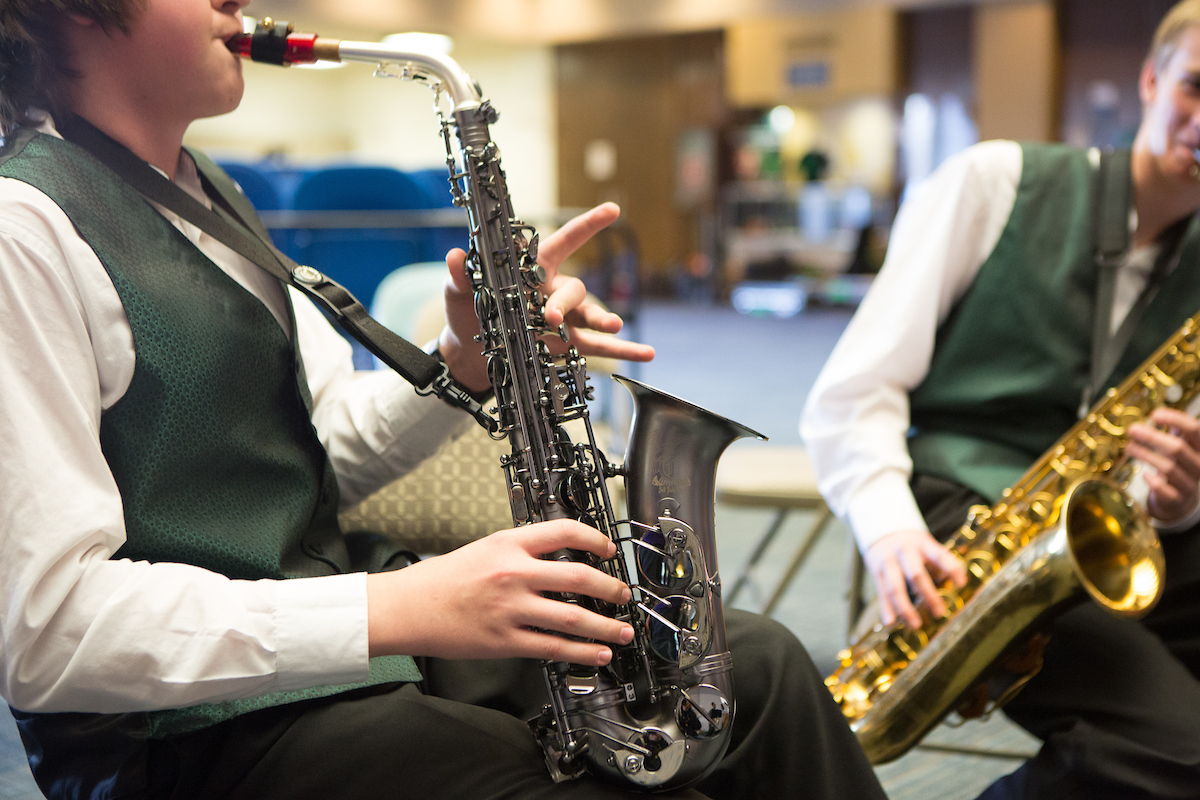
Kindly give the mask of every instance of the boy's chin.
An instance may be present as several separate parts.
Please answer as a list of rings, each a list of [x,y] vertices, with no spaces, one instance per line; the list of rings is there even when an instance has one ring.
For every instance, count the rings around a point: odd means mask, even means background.
[[[196,119],[217,117],[230,113],[239,107],[244,95],[244,86],[240,85],[235,90],[231,90],[226,96],[214,101],[207,110]]]

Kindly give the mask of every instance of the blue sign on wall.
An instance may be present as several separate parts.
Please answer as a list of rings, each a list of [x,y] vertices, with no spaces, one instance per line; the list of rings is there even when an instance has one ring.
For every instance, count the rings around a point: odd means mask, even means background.
[[[819,88],[828,85],[829,81],[830,70],[828,62],[820,60],[814,61],[796,62],[789,65],[787,69],[787,82],[790,88]]]

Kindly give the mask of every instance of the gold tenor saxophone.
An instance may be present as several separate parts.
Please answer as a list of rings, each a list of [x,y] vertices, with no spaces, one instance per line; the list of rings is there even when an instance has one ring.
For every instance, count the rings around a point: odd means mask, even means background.
[[[629,645],[614,646],[611,664],[600,668],[550,661],[542,665],[550,703],[531,724],[555,781],[578,777],[586,771],[624,785],[651,790],[677,789],[714,768],[729,745],[734,709],[731,656],[726,644],[713,525],[714,480],[717,460],[728,444],[741,437],[766,438],[736,423],[627,378],[618,378],[634,395],[635,409],[624,469],[611,465],[596,444],[586,401],[592,397],[583,359],[572,347],[565,355],[553,355],[542,336],[566,331],[549,331],[544,318],[544,269],[537,264],[537,234],[514,215],[499,154],[488,127],[498,116],[469,75],[446,55],[293,33],[289,25],[263,20],[253,34],[235,38],[228,46],[245,57],[283,65],[324,60],[375,63],[377,75],[424,81],[451,101],[448,117],[435,101],[447,154],[448,184],[456,205],[467,209],[472,237],[467,262],[496,404],[487,426],[512,446],[502,461],[516,525],[563,518],[582,520],[618,543],[617,556],[602,561],[586,553],[562,550],[551,557],[585,562],[631,585],[634,595],[625,605],[611,605],[584,597],[558,597],[631,624],[636,634]],[[618,519],[604,479],[621,475],[625,478],[631,518]],[[565,425],[581,422],[587,440],[572,442]]]
[[[1126,491],[1139,466],[1125,454],[1129,426],[1147,419],[1157,407],[1188,408],[1200,392],[1200,314],[1193,316],[1132,374],[1095,404],[1086,416],[1058,440],[993,507],[974,506],[965,525],[945,544],[966,562],[968,582],[960,591],[948,581],[938,589],[949,612],[935,619],[924,602],[917,604],[924,626],[914,631],[898,620],[890,626],[879,625],[839,655],[840,667],[825,681],[873,764],[898,758],[954,709],[966,718],[1002,705],[1036,672],[1036,665],[1007,681],[994,668],[1027,644],[1030,628],[1088,596],[1110,612],[1127,618],[1147,614],[1162,594],[1165,563],[1158,537],[1144,510]],[[991,693],[981,681],[995,676],[998,690]]]

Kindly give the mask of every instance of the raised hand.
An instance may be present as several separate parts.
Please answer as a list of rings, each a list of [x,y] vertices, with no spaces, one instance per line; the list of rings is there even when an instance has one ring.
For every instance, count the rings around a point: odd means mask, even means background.
[[[570,342],[583,354],[635,361],[650,361],[655,354],[652,347],[614,337],[623,325],[621,318],[586,299],[586,289],[580,279],[559,275],[558,270],[562,263],[598,232],[616,220],[620,212],[614,203],[605,203],[576,217],[540,243],[537,262],[546,270],[547,276],[543,289],[547,294],[545,316],[548,326],[555,327],[566,321]],[[484,390],[489,384],[485,362],[472,338],[479,333],[472,288],[464,270],[466,254],[460,249],[453,249],[447,256],[449,275],[445,290],[447,324],[439,341],[439,349],[457,380],[472,391]],[[556,338],[549,343],[555,350],[555,341],[562,342]]]

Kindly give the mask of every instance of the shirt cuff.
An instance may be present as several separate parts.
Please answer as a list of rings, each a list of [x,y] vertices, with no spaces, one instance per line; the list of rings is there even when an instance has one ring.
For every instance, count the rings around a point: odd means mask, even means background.
[[[366,572],[342,575],[277,581],[274,617],[276,637],[276,670],[279,692],[325,685],[337,685],[366,681],[368,672],[368,644]]]
[[[437,452],[448,439],[457,438],[468,428],[468,423],[474,424],[468,413],[432,395],[417,395],[410,390],[391,393],[380,399],[379,411],[389,430],[391,441],[384,451],[390,464],[405,474],[422,461]]]
[[[872,544],[887,535],[900,530],[928,530],[924,520],[918,508],[907,479],[899,472],[884,472],[867,481],[853,493],[847,509],[847,522],[854,533],[860,552],[865,553]]]

